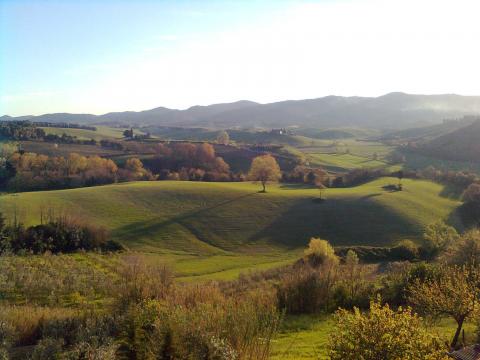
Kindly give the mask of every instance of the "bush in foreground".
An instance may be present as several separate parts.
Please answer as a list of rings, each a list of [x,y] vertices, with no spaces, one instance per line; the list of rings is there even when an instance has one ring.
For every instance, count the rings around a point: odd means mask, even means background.
[[[427,332],[422,323],[422,319],[412,312],[410,308],[399,308],[396,312],[387,305],[383,306],[378,302],[371,302],[370,311],[364,314],[356,307],[353,312],[340,310],[335,314],[336,326],[329,343],[331,360],[401,360],[405,359],[414,360],[447,360],[446,351],[437,337]]]

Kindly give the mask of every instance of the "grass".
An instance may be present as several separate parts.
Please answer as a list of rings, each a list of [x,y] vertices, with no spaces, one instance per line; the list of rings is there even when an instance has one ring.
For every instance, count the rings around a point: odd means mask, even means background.
[[[320,166],[332,171],[342,172],[358,168],[384,168],[390,165],[386,159],[394,148],[378,142],[368,141],[361,141],[353,139],[340,139],[336,140],[320,140],[308,146],[299,148],[305,155],[311,166]]]
[[[258,144],[277,144],[297,146],[305,146],[312,143],[316,144],[322,143],[316,139],[314,139],[299,135],[282,135],[265,131],[256,131],[229,129],[227,131],[231,141],[239,143]],[[169,127],[147,127],[142,129],[142,130],[150,132],[157,137],[164,140],[179,140],[202,141],[215,141],[218,135],[219,131],[205,128],[191,128]]]
[[[356,155],[348,154],[336,154],[314,153],[310,153],[307,157],[310,164],[314,166],[321,166],[329,170],[336,171],[340,171],[351,170],[357,168],[375,168],[384,167],[388,165],[386,162],[379,160],[374,160],[360,156]]]
[[[41,128],[48,134],[53,134],[61,136],[64,133],[71,136],[75,136],[79,139],[87,140],[92,139],[99,141],[103,139],[122,139],[125,128],[115,128],[104,126],[95,126],[97,131],[84,129],[66,128],[44,127]],[[141,132],[137,130],[134,130],[134,133],[141,134]]]
[[[96,155],[104,157],[119,155],[123,154],[123,151],[114,150],[94,145],[61,144],[39,141],[21,141],[21,147],[24,151],[47,155],[50,156],[60,156],[67,157],[71,153],[77,153],[84,156],[94,156]]]
[[[110,229],[114,237],[133,249],[152,252],[204,255],[222,255],[240,251],[246,254],[259,250],[292,249],[305,246],[311,236],[320,236],[329,240],[336,245],[384,245],[408,237],[418,238],[424,226],[440,218],[448,218],[458,205],[459,201],[442,196],[443,186],[426,181],[405,180],[403,192],[387,192],[382,186],[397,182],[392,178],[384,178],[353,188],[324,190],[327,201],[319,204],[311,200],[317,196],[318,190],[292,185],[270,185],[266,194],[258,193],[259,185],[248,183],[204,183],[168,181],[160,182],[139,182],[57,191],[34,192],[3,196],[0,207],[6,215],[11,217],[15,206],[26,224],[33,224],[39,221],[41,207],[51,207],[68,211]]]
[[[328,240],[335,245],[389,245],[403,239],[419,240],[425,226],[442,218],[458,224],[455,211],[461,202],[443,195],[444,187],[427,181],[404,180],[404,192],[388,192],[382,187],[397,181],[392,178],[383,178],[355,188],[327,189],[324,193],[327,200],[321,203],[313,202],[318,193],[316,189],[293,185],[269,185],[267,194],[258,193],[259,185],[248,183],[210,183],[166,181],[158,182],[137,182],[76,189],[2,195],[0,199],[0,210],[11,220],[15,209],[19,218],[27,225],[38,223],[42,207],[71,213],[89,222],[104,226],[110,230],[112,237],[132,250],[151,254],[155,258],[174,262],[178,275],[187,278],[215,276],[219,278],[231,278],[248,269],[273,266],[297,257],[312,236],[318,236]]]
[[[328,351],[327,347],[329,337],[333,329],[334,323],[331,315],[303,315],[301,316],[294,316],[286,318],[279,334],[273,342],[272,354],[271,359],[274,360],[313,359],[318,360],[328,359]]]

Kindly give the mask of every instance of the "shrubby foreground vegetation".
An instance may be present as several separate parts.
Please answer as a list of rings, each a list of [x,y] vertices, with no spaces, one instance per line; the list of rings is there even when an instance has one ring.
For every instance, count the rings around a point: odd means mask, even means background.
[[[329,349],[331,359],[406,359],[445,359],[448,350],[462,345],[461,332],[464,322],[474,318],[480,304],[480,277],[477,262],[480,257],[480,231],[474,230],[459,235],[444,225],[434,224],[426,233],[424,247],[437,249],[429,263],[393,263],[385,271],[376,264],[362,264],[352,249],[342,258],[338,257],[329,242],[319,239],[312,239],[302,258],[293,264],[265,271],[244,274],[236,280],[198,283],[183,283],[176,281],[172,269],[164,264],[153,264],[143,256],[119,253],[106,256],[99,254],[14,256],[6,254],[0,257],[0,343],[4,358],[21,356],[43,359],[269,359],[277,332],[281,329],[283,319],[292,315],[335,313],[336,328],[332,333]],[[420,315],[431,319],[450,315],[458,324],[457,329],[452,329],[449,346],[434,333],[429,332],[424,319]]]

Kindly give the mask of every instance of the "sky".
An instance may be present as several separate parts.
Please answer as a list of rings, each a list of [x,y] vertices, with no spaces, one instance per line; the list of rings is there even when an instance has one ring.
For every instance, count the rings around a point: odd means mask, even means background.
[[[291,1],[286,0],[244,1],[78,0],[0,0],[0,114],[21,115],[61,112],[100,114],[113,111],[139,111],[161,106],[183,109],[191,106],[242,100],[250,100],[263,103],[292,99],[315,98],[330,95],[355,96],[378,96],[395,91],[420,94],[455,93],[465,95],[480,95],[480,28],[478,24],[479,0],[347,0]]]

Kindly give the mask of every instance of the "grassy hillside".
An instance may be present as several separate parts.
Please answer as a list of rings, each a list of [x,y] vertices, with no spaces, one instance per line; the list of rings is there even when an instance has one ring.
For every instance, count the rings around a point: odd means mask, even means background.
[[[331,171],[342,171],[351,170],[357,168],[372,168],[385,167],[389,164],[380,160],[374,160],[367,158],[355,155],[349,154],[336,154],[314,153],[310,153],[307,157],[310,164],[314,166],[320,166],[325,168]]]
[[[480,162],[480,119],[472,124],[432,140],[420,149],[421,153],[442,159],[448,160],[463,161]]]
[[[284,185],[270,186],[267,194],[256,193],[260,186],[248,183],[141,182],[68,190],[25,193],[1,196],[0,211],[11,217],[14,207],[27,224],[38,222],[41,206],[51,207],[78,214],[87,220],[105,226],[111,230],[113,237],[133,249],[147,252],[186,255],[227,255],[233,253],[247,254],[260,251],[267,253],[303,248],[311,236],[319,236],[329,240],[336,245],[386,245],[398,240],[407,238],[416,239],[420,237],[424,226],[440,218],[455,218],[452,213],[460,202],[441,196],[444,187],[429,182],[405,180],[403,192],[387,192],[382,187],[390,183],[395,183],[395,179],[385,178],[354,188],[325,190],[326,201],[320,204],[311,200],[318,195],[315,189]]]
[[[50,156],[62,156],[67,157],[71,153],[77,153],[84,156],[92,156],[96,155],[104,157],[108,157],[123,154],[123,151],[116,150],[94,145],[61,144],[57,144],[49,142],[37,141],[21,141],[21,146],[24,151],[47,155]]]
[[[298,135],[282,135],[265,130],[260,131],[250,130],[227,129],[231,141],[239,143],[258,144],[275,144],[280,145],[303,146],[309,145],[313,142],[314,144],[321,143],[314,139],[304,136]],[[219,130],[208,129],[204,128],[172,127],[146,127],[141,130],[150,133],[163,140],[179,140],[202,141],[216,141]]]
[[[380,131],[379,130],[359,128],[331,128],[327,129],[305,128],[300,128],[295,130],[295,133],[308,137],[318,139],[338,139],[361,138],[367,138],[380,135]]]
[[[314,144],[304,147],[299,148],[304,154],[308,162],[313,166],[320,166],[332,171],[344,172],[356,168],[370,168],[387,167],[390,165],[387,160],[388,156],[395,148],[382,143],[373,141],[361,141],[353,139],[340,139],[338,140],[319,140]]]
[[[480,162],[457,161],[451,160],[446,160],[424,155],[413,151],[404,151],[403,153],[405,156],[405,168],[412,170],[424,169],[430,166],[432,166],[438,169],[456,171],[467,171],[476,173],[480,173]]]
[[[82,139],[86,140],[93,139],[99,141],[103,139],[119,139],[123,138],[123,132],[126,128],[116,128],[104,126],[95,126],[97,130],[96,131],[92,130],[68,128],[42,127],[46,134],[53,134],[61,136],[64,133],[68,135],[77,137],[78,139]],[[135,129],[134,132],[136,134],[142,134],[142,132]]]

